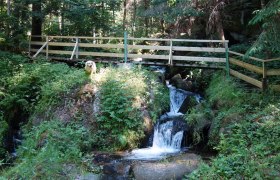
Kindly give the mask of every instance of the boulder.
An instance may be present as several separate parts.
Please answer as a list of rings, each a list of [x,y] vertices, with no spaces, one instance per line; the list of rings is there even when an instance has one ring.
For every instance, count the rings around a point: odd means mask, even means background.
[[[189,95],[189,97],[188,95],[182,104],[179,110],[179,112],[183,113],[184,114],[189,110],[197,105],[198,103],[195,96],[191,95]]]
[[[176,157],[169,158],[165,161],[161,162],[144,162],[134,165],[133,169],[133,173],[136,180],[161,180],[178,179],[182,179],[184,175],[188,174],[195,170],[197,168],[201,158],[197,155],[192,153],[187,153]]]
[[[127,177],[129,176],[129,172],[131,167],[130,164],[122,162],[111,162],[113,163],[105,164],[103,167],[103,173],[108,175]]]
[[[192,89],[192,83],[191,81],[187,81],[183,80],[180,74],[177,74],[170,79],[170,84],[174,86],[179,89],[181,89],[187,91],[191,91]]]

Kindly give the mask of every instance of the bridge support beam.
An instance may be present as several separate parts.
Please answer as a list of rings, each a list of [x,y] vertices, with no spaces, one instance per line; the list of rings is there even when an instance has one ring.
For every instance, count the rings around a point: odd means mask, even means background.
[[[229,61],[229,53],[228,42],[225,42],[225,46],[226,56],[226,70],[227,78],[231,77],[230,76],[230,72]]]
[[[127,35],[127,31],[125,31],[124,34],[124,59],[125,63],[127,63],[128,55],[128,48]]]

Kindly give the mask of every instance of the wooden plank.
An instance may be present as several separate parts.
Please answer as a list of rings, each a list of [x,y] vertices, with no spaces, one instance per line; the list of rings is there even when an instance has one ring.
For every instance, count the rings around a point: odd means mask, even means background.
[[[128,38],[128,40],[134,40],[149,41],[167,41],[182,42],[192,42],[207,43],[224,43],[229,41],[227,40],[213,40],[197,39],[171,39],[155,38]]]
[[[230,69],[230,74],[238,78],[251,84],[260,88],[262,88],[262,82],[248,76],[238,72],[234,70]]]
[[[78,45],[78,41],[76,41],[75,46],[73,50],[71,55],[70,60],[72,60],[77,50]]]
[[[268,69],[267,72],[267,76],[280,76],[280,69]]]
[[[173,50],[176,51],[183,51],[202,52],[212,52],[223,53],[225,52],[225,48],[218,48],[200,47],[189,47],[177,46],[173,46]],[[79,43],[79,47],[86,47],[105,48],[118,48],[122,49],[124,48],[123,44],[99,44],[83,43]],[[170,50],[170,46],[160,46],[142,45],[128,45],[128,48],[131,49],[138,49],[157,50],[164,50],[168,51]],[[75,46],[75,43],[56,42],[51,42],[50,41],[49,46],[60,46],[71,47]],[[45,43],[43,42],[38,42],[32,41],[31,44],[34,45],[42,45]]]
[[[72,62],[78,62],[91,60],[91,61],[103,63],[122,63],[125,61],[119,60],[111,60],[98,58],[82,59],[74,59],[70,61],[69,61],[70,59],[69,58],[57,57],[50,57],[51,60],[67,62],[67,63]],[[177,66],[188,67],[195,68],[212,69],[224,69],[224,67],[222,66],[211,65],[203,64],[190,64],[176,63],[173,65]],[[128,61],[135,64],[150,65],[168,66],[170,65],[166,62],[159,62],[141,61],[135,61],[131,60],[133,61]]]
[[[227,59],[223,58],[205,57],[201,57],[183,56],[173,56],[173,60],[178,61],[184,61],[203,62],[218,62],[225,63]],[[152,59],[167,60],[169,59],[169,55],[158,55],[140,54],[128,54],[128,58],[133,58]],[[79,55],[86,56],[108,57],[119,57],[123,58],[124,56],[124,54],[112,53],[92,52],[79,52]],[[72,55],[72,51],[51,50],[50,51],[49,49],[49,54]],[[36,50],[32,49],[31,49],[32,52]],[[41,51],[44,52],[44,50]]]
[[[49,36],[50,38],[59,39],[77,39],[75,38],[83,39],[87,39],[94,40],[92,39],[101,40],[122,40],[125,38],[121,37],[96,37],[80,36]]]
[[[273,91],[280,92],[280,85],[270,85],[269,88],[273,90]]]
[[[265,60],[253,57],[249,56],[248,58],[253,60],[261,62],[265,62]],[[232,51],[229,51],[230,54],[233,54],[238,56],[245,57],[245,55],[243,54]]]
[[[174,60],[181,61],[189,61],[204,62],[217,62],[224,63],[226,62],[226,58],[222,58],[208,57],[202,57],[186,56],[173,56],[173,62]]]
[[[197,39],[172,39],[154,38],[137,38],[129,37],[128,40],[133,40],[150,41],[169,41],[171,40],[175,42],[191,42],[208,43],[224,43],[229,41],[227,40],[215,40]],[[121,37],[96,37],[78,36],[48,36],[51,38],[69,39],[73,39],[77,38],[82,39],[94,39],[99,40],[97,39],[110,40],[122,40],[125,38]],[[40,37],[45,37],[43,36],[42,36]]]
[[[42,52],[43,49],[47,46],[48,42],[48,41],[44,43],[41,48],[37,51],[35,55],[33,55],[33,59],[34,58],[41,52]],[[45,52],[46,52],[46,51],[45,50]]]
[[[177,63],[172,64],[175,66],[189,67],[196,68],[214,69],[224,69],[224,67],[220,66],[210,65],[194,64],[189,64]],[[167,63],[160,62],[156,62],[140,61],[141,62],[137,61],[131,61],[136,64],[151,65],[156,65],[169,66],[169,64]]]
[[[266,62],[279,61],[280,59],[280,58],[275,58],[271,59],[266,59],[265,62]]]
[[[262,68],[248,63],[243,62],[239,60],[233,58],[229,58],[230,64],[233,64],[244,68],[248,70],[259,74],[263,74],[263,72]]]

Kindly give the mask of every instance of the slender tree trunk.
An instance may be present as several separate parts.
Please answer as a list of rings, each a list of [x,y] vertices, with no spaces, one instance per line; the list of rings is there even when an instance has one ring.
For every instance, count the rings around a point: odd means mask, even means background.
[[[124,10],[123,21],[123,31],[126,31],[127,30],[126,26],[126,22],[127,10],[127,6],[126,8],[127,4],[127,0],[124,0],[123,5]]]
[[[145,20],[145,36],[148,37],[149,31],[149,18],[147,17],[146,16],[144,22]],[[149,0],[144,0],[144,8],[146,11],[149,7]]]
[[[261,5],[262,10],[265,6],[265,0],[260,0],[261,4]]]
[[[37,0],[36,2],[33,2],[32,7],[32,26],[31,35],[41,36],[42,34],[42,18],[40,17],[42,13],[41,2],[41,0]],[[32,40],[36,41],[40,41],[41,39],[41,37],[33,37]]]
[[[11,1],[9,0],[7,0],[7,15],[10,16],[11,14]]]
[[[165,32],[165,28],[164,19],[161,19],[160,21],[161,27],[161,31],[163,35]]]
[[[132,36],[135,37],[136,25],[136,18],[137,8],[137,4],[136,0],[133,1],[134,10],[133,15],[132,30]]]

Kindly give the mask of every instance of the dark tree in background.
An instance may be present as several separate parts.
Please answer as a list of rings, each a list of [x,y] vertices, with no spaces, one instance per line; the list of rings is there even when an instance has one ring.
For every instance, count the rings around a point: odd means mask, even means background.
[[[32,26],[31,35],[34,36],[41,36],[42,34],[42,21],[43,23],[42,16],[42,1],[40,0],[34,0],[32,4]],[[38,41],[42,38],[38,37],[32,37],[32,40],[36,41],[36,40]]]

